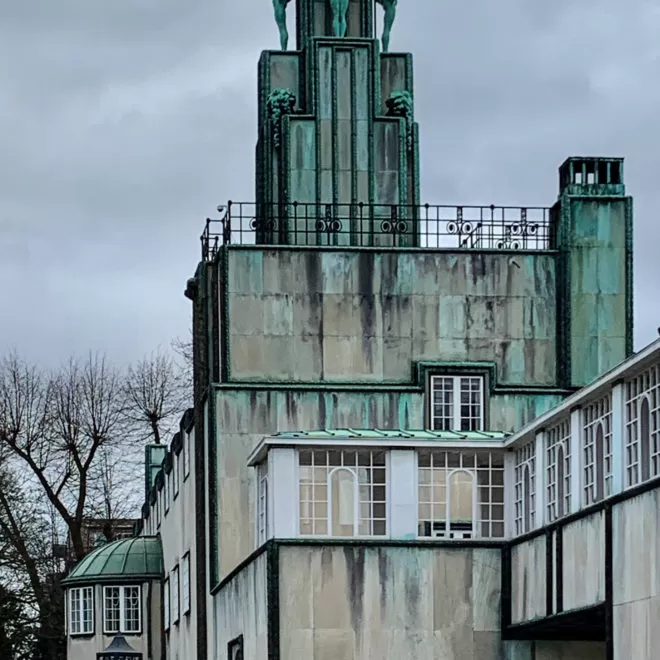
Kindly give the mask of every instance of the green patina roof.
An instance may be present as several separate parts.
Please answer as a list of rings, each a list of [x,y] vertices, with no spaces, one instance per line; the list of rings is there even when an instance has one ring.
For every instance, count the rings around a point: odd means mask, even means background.
[[[275,434],[271,437],[281,439],[327,440],[334,438],[355,438],[367,440],[388,439],[400,438],[414,440],[473,440],[478,441],[499,440],[507,438],[510,434],[501,432],[477,431],[418,430],[400,429],[357,429],[348,428],[344,429],[328,429],[311,431],[285,432]]]
[[[90,583],[138,580],[159,579],[163,577],[163,557],[160,537],[142,536],[128,539],[123,539],[109,543],[90,553],[79,562],[63,582],[65,584],[86,582]]]

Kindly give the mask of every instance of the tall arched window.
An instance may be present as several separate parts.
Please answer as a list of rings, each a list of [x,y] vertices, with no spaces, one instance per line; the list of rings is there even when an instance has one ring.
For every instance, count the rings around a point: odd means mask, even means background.
[[[594,451],[594,472],[595,476],[594,491],[594,501],[597,502],[603,500],[605,492],[604,485],[604,435],[603,426],[602,423],[597,426]]]
[[[639,406],[638,425],[639,423],[639,443],[640,451],[639,456],[641,481],[647,481],[651,476],[651,454],[650,411],[649,400],[646,396],[641,399]]]
[[[523,469],[523,497],[524,531],[527,532],[531,530],[532,526],[531,495],[531,478],[529,465],[526,464]]]
[[[331,535],[339,537],[351,537],[356,535],[357,509],[357,478],[355,472],[346,468],[338,468],[329,473]]]
[[[557,517],[565,516],[565,459],[564,448],[562,444],[557,446],[556,459],[557,497],[556,507]]]
[[[448,481],[449,493],[447,504],[447,520],[449,521],[450,531],[456,531],[469,532],[473,535],[474,517],[474,473],[464,470],[456,470],[450,473]]]

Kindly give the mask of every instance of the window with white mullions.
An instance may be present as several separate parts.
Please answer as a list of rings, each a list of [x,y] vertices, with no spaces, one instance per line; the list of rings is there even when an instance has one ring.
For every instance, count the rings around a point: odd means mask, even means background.
[[[103,630],[105,634],[137,634],[141,632],[141,603],[140,596],[141,590],[139,586],[110,586],[103,588],[103,617],[104,623]]]
[[[188,552],[183,556],[182,573],[182,614],[184,615],[189,614],[190,610],[190,552]]]
[[[599,400],[584,407],[583,412],[583,471],[584,477],[583,502],[585,506],[598,502],[612,494],[612,399],[611,392]]]
[[[503,456],[489,452],[459,451],[434,451],[418,452],[418,536],[423,537],[462,539],[479,537],[484,538],[500,538],[504,536],[504,489]]]
[[[536,515],[535,504],[535,475],[536,465],[535,444],[533,440],[515,451],[515,458],[514,505],[516,534],[521,534],[532,530],[535,526]]]
[[[268,524],[268,470],[267,459],[258,465],[257,474],[258,503],[257,508],[257,538],[259,546],[266,542],[269,533]]]
[[[299,455],[299,522],[301,535],[328,536],[383,536],[387,535],[386,496],[386,456],[384,451],[352,450],[300,450]]]
[[[69,589],[69,634],[74,635],[94,634],[94,624],[93,613],[94,607],[93,588],[91,587]]]
[[[163,584],[163,609],[164,627],[166,631],[170,628],[170,585],[169,578],[166,578]]]
[[[571,429],[570,418],[566,418],[548,430],[546,438],[546,480],[547,508],[548,521],[552,522],[570,512],[571,482]]]
[[[447,430],[470,431],[483,429],[484,423],[484,397],[483,376],[446,376],[431,376],[430,382],[431,388],[431,404],[430,409],[431,427],[436,430]]]
[[[660,365],[654,365],[625,383],[626,461],[627,485],[632,486],[660,475]]]
[[[190,472],[190,466],[191,454],[190,456],[191,448],[191,433],[185,433],[184,446],[183,451],[184,461],[184,480],[189,476]]]
[[[171,619],[173,624],[178,624],[179,620],[180,599],[179,588],[179,568],[177,564],[172,570],[170,583],[171,587]]]

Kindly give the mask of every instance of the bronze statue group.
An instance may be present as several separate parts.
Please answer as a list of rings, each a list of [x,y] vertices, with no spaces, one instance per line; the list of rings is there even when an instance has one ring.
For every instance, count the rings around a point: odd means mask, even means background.
[[[335,37],[345,37],[347,30],[347,16],[349,5],[349,0],[328,0],[331,8],[333,20],[333,32]],[[396,14],[397,0],[375,0],[375,2],[381,5],[384,10],[384,26],[381,41],[383,53],[388,51],[391,31]],[[287,50],[289,36],[286,23],[286,8],[291,0],[273,0],[275,18],[280,34],[280,42],[282,50]]]

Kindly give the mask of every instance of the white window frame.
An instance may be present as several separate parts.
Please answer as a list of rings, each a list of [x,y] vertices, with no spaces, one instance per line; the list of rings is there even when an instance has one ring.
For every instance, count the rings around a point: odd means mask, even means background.
[[[298,536],[309,538],[388,538],[390,534],[390,452],[386,450],[374,450],[362,448],[337,448],[329,446],[298,450],[296,459],[297,473],[296,498],[297,502],[296,528]],[[349,537],[332,537],[332,475],[339,468],[350,471],[355,475],[354,502],[354,535]],[[312,483],[302,479],[302,469],[311,467],[301,464],[301,456],[310,451],[313,457],[318,453],[326,453],[327,462],[322,464],[314,462],[312,474],[316,474],[317,469],[326,471],[325,479],[318,481],[315,477]],[[344,460],[352,454],[369,454],[369,464],[352,465]],[[316,517],[313,512],[316,503],[326,503],[326,517]],[[373,469],[385,470],[385,483],[373,481]],[[314,500],[315,486],[325,487],[326,499]],[[359,480],[357,471],[361,468],[368,468],[369,480],[364,482]],[[384,501],[373,499],[374,487],[384,488]],[[341,466],[330,462],[330,453],[337,453],[341,455]],[[304,532],[302,528],[303,520],[312,523],[312,533]],[[368,500],[361,500],[360,489],[369,489],[370,495]],[[374,455],[384,453],[384,464],[374,463]],[[301,498],[301,491],[310,489],[312,499]],[[369,533],[360,533],[360,525],[369,524]],[[384,516],[373,516],[376,505],[379,511],[384,507]],[[369,509],[369,517],[362,516],[362,505]],[[316,531],[316,521],[320,522],[320,528],[325,527],[326,532]],[[384,529],[383,533],[375,533],[376,524]],[[310,515],[301,515],[304,509],[309,509]]]
[[[181,595],[182,603],[181,612],[184,616],[190,614],[191,606],[190,572],[190,550],[183,555],[182,562],[182,572],[181,576],[182,580],[181,588]]]
[[[172,478],[173,498],[174,501],[177,498],[179,493],[179,481],[178,477],[179,463],[179,457],[175,452],[172,456],[173,465],[172,470]]]
[[[515,450],[514,514],[515,526],[515,533],[519,535],[535,529],[536,525],[536,452],[535,441],[531,440]]]
[[[422,539],[437,538],[452,539],[505,538],[504,454],[486,449],[476,450],[466,449],[417,451],[417,519],[418,537]],[[457,521],[452,518],[452,479],[459,474],[469,475],[471,483],[472,512],[470,520]],[[428,534],[423,532],[422,524],[430,527]],[[495,510],[500,513],[497,518],[494,514]],[[484,518],[483,511],[489,512]]]
[[[177,563],[171,571],[170,581],[171,595],[171,621],[173,625],[178,625],[180,618],[180,593],[179,570],[179,566]]]
[[[107,635],[117,634],[128,635],[138,635],[142,633],[142,591],[140,585],[109,585],[103,587],[103,632]],[[111,590],[118,590],[119,606],[119,623],[118,628],[108,626],[108,615],[107,606],[108,592]],[[137,619],[138,625],[137,629],[131,629],[127,628],[127,600],[129,590],[137,590]]]
[[[269,537],[270,528],[269,519],[268,482],[269,484],[268,469],[268,457],[264,461],[257,466],[257,519],[256,523],[257,539],[257,545],[261,546]]]
[[[625,414],[626,436],[625,441],[626,487],[631,487],[649,480],[660,475],[660,364],[650,367],[627,381],[625,385]],[[646,426],[647,438],[642,437],[642,430]],[[646,415],[643,415],[643,405],[647,406]]]
[[[164,512],[165,516],[168,513],[170,505],[170,480],[171,472],[167,473],[164,469],[163,473],[164,481],[164,487],[163,491],[164,495]]]
[[[571,420],[569,415],[547,431],[545,440],[546,462],[546,510],[548,522],[552,522],[570,513],[571,491],[571,452],[573,448],[571,441]]]
[[[69,589],[68,594],[68,611],[69,633],[71,636],[94,635],[94,587],[79,587]],[[73,617],[74,611],[74,594],[78,597],[76,605],[77,617]],[[77,622],[78,626],[74,630],[74,618]],[[89,613],[90,617],[86,617],[86,613]]]
[[[612,391],[602,397],[583,406],[581,415],[582,427],[582,439],[581,443],[582,461],[582,500],[583,506],[588,506],[604,500],[612,494],[613,471],[612,442]],[[602,444],[599,457],[599,438]]]
[[[436,430],[450,430],[454,431],[467,430],[483,430],[485,426],[485,407],[486,403],[485,388],[485,376],[478,374],[432,374],[429,378],[428,412],[429,418],[429,428]],[[462,424],[463,418],[461,414],[461,387],[464,381],[474,381],[479,383],[479,417],[476,423],[476,428],[462,429]],[[435,401],[436,383],[442,379],[451,380],[453,385],[452,394],[452,411],[453,423],[450,429],[442,429],[438,422],[438,418],[434,413]]]
[[[185,431],[185,437],[183,445],[184,461],[184,481],[188,478],[190,474],[191,446],[190,437],[191,439],[191,434]]]
[[[164,627],[165,631],[168,631],[170,627],[170,583],[169,578],[166,578],[163,583],[163,603],[164,623]]]

